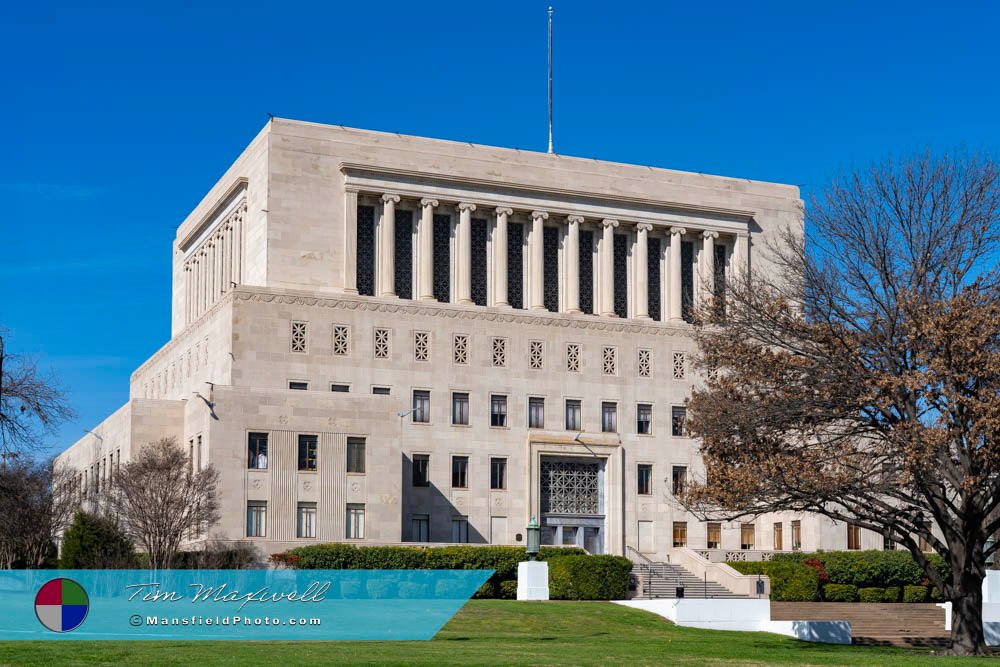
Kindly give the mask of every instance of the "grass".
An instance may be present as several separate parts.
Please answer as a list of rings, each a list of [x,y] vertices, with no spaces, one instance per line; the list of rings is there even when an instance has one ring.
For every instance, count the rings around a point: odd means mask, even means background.
[[[527,602],[473,600],[432,641],[417,642],[0,642],[0,665],[140,664],[144,667],[155,665],[233,665],[266,664],[285,666],[314,664],[335,665],[499,665],[520,664],[543,665],[773,665],[846,665],[987,664],[981,659],[942,658],[924,650],[812,644],[768,634],[713,631],[677,627],[655,615],[609,603],[593,602]]]

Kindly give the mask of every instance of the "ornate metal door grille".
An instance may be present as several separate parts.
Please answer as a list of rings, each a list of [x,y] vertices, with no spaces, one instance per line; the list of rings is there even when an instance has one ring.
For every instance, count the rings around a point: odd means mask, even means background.
[[[560,514],[601,516],[600,497],[600,464],[595,461],[564,461],[543,459],[541,463],[541,510],[543,514]]]
[[[593,314],[593,239],[594,235],[592,231],[581,231],[579,237],[579,306],[582,312],[588,314]]]
[[[488,228],[486,219],[472,218],[471,223],[471,297],[475,305],[487,306],[487,242]]]
[[[357,235],[356,256],[357,288],[360,295],[374,296],[374,280],[375,246],[374,233],[375,209],[371,206],[357,206]]]
[[[559,230],[554,227],[543,227],[543,242],[544,264],[543,277],[544,305],[549,312],[559,312],[559,289],[558,260]]]
[[[436,214],[433,218],[433,259],[434,263],[433,272],[433,296],[440,302],[450,302],[450,248],[451,226],[450,216],[445,214]]]
[[[627,274],[627,237],[622,234],[615,234],[613,247],[614,257],[614,310],[619,317],[624,318],[628,317],[627,302],[627,291],[628,287]]]
[[[523,252],[524,226],[520,223],[508,223],[508,263],[507,267],[508,275],[508,303],[515,309],[523,309]]]
[[[655,322],[661,320],[661,284],[660,263],[661,241],[659,238],[648,238],[648,254],[647,258],[648,274],[648,313]]]
[[[413,212],[408,210],[397,210],[395,214],[394,247],[395,292],[399,298],[412,299],[412,283],[413,255],[412,241],[413,219]]]

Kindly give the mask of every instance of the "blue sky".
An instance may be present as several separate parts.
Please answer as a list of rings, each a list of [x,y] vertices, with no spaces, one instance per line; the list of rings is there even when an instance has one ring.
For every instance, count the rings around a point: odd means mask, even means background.
[[[129,373],[169,339],[170,251],[175,228],[272,114],[277,116],[526,149],[546,150],[545,2],[261,3],[246,0],[237,3],[141,2],[5,3],[0,12],[0,54],[4,128],[0,145],[0,325],[9,329],[8,349],[34,355],[61,378],[80,417],[47,444],[55,449],[69,444],[127,400]],[[837,170],[890,154],[954,146],[995,150],[999,142],[996,31],[1000,10],[992,4],[908,2],[576,2],[555,5],[555,142],[559,153],[799,184],[807,192],[823,186]]]

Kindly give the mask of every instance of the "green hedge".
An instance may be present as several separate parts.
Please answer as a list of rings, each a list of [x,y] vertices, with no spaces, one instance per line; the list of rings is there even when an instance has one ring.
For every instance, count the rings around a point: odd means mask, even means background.
[[[858,593],[857,587],[851,584],[827,584],[823,589],[823,596],[826,601],[835,602],[853,602],[857,599]]]
[[[807,560],[814,560],[819,562],[827,573],[830,583],[851,584],[860,587],[900,587],[910,585],[927,585],[923,570],[915,561],[908,551],[893,550],[889,551],[869,550],[865,551],[846,551],[807,553],[775,553],[771,562],[788,562],[803,563]],[[928,558],[946,580],[951,577],[951,571],[944,560],[937,554],[927,554]]]
[[[903,602],[910,603],[922,603],[927,599],[928,591],[926,586],[912,585],[903,586]]]
[[[771,592],[770,599],[776,601],[814,601],[818,598],[819,575],[816,569],[798,563],[769,561],[771,562],[731,562],[727,564],[743,574],[762,574],[768,576],[771,582]]]
[[[890,586],[885,588],[882,597],[881,602],[888,603],[896,603],[900,601],[901,593],[901,587]]]
[[[858,590],[858,594],[860,602],[865,603],[877,603],[882,602],[883,595],[885,594],[885,590],[883,588],[873,587],[866,587]]]
[[[631,561],[622,557],[601,555],[603,556],[566,556],[549,559],[549,580],[550,598],[557,600],[620,600],[626,597],[632,565]]]

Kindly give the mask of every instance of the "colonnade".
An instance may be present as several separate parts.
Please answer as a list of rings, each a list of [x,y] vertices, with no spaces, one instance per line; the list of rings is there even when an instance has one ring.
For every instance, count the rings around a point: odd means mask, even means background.
[[[191,323],[205,312],[221,297],[242,281],[244,222],[247,204],[243,202],[197,246],[186,254],[183,268],[185,289],[185,323]]]

